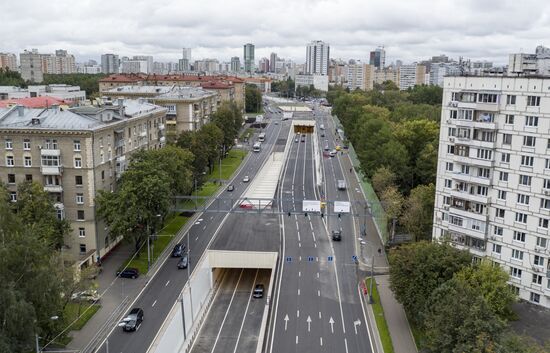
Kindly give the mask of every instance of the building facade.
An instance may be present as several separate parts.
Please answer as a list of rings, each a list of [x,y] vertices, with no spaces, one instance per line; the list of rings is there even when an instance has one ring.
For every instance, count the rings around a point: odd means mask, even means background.
[[[399,85],[400,90],[406,90],[412,88],[416,85],[420,85],[425,84],[426,74],[426,66],[415,64],[403,65],[399,68]]]
[[[550,307],[550,269],[549,265],[550,215],[550,78],[534,77],[510,77],[450,76],[444,78],[444,83],[435,204],[433,238],[439,241],[448,241],[456,247],[469,250],[477,259],[488,258],[505,269],[510,275],[510,285],[521,298],[546,307]]]
[[[374,74],[374,66],[367,64],[357,63],[347,65],[347,87],[351,90],[357,89],[366,90],[373,90]]]
[[[105,224],[96,217],[95,196],[99,190],[113,190],[117,179],[125,169],[129,155],[140,149],[160,148],[165,144],[164,129],[166,109],[152,104],[136,101],[122,100],[113,105],[97,107],[91,106],[67,110],[54,105],[46,109],[27,109],[20,105],[0,110],[0,134],[3,156],[0,160],[1,180],[6,184],[12,201],[17,202],[17,184],[26,181],[34,181],[42,184],[55,202],[58,217],[69,220],[72,231],[65,241],[67,248],[66,254],[80,267],[90,265],[102,257],[121,240],[111,237]]]
[[[312,86],[316,89],[323,91],[328,91],[328,75],[295,75],[295,89],[301,86],[308,87]]]
[[[34,83],[39,83],[43,81],[42,55],[38,53],[37,49],[32,49],[32,51],[28,51],[26,50],[20,54],[20,67],[21,77],[26,81]]]
[[[236,73],[240,72],[241,66],[239,57],[232,57],[231,60],[231,72]]]
[[[311,75],[328,75],[328,71],[330,58],[330,48],[329,44],[322,41],[316,40],[318,41],[313,41],[307,45],[306,50],[306,64],[305,73]]]
[[[244,45],[243,50],[244,71],[247,73],[253,73],[255,70],[255,47],[252,43],[248,43]]]
[[[118,55],[107,53],[109,54],[105,54],[101,55],[101,69],[102,73],[107,74],[119,73],[120,71],[120,60],[118,56]]]
[[[0,53],[0,69],[8,69],[12,71],[17,71],[18,69],[17,62],[17,58],[15,54],[9,53]]]
[[[381,47],[375,50],[370,52],[370,60],[369,64],[380,70],[385,68],[385,58],[386,54],[384,49],[385,48]]]

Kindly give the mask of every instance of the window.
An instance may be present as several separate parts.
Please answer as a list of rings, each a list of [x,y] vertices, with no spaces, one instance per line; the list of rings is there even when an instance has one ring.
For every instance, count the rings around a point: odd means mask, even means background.
[[[511,292],[517,296],[519,296],[519,291],[520,291],[519,287],[513,285],[509,285],[509,288]]]
[[[546,189],[550,189],[550,179],[544,179],[543,184],[543,188]]]
[[[515,221],[521,223],[527,223],[527,214],[525,214],[520,212],[516,212],[515,217]]]
[[[81,145],[80,140],[75,140],[74,139],[73,144],[74,151],[81,151]]]
[[[446,170],[449,171],[453,171],[453,163],[447,162],[446,163]]]
[[[537,127],[538,125],[538,117],[534,116],[526,116],[525,119],[525,126],[530,127]]]
[[[79,237],[83,238],[83,236],[84,238],[86,234],[85,233],[85,228],[79,228]]]
[[[546,158],[548,159],[545,159],[545,169],[550,169],[550,159]]]
[[[79,157],[75,157],[74,160],[74,164],[75,168],[82,168],[82,159]]]
[[[543,199],[541,199],[540,208],[545,209],[550,209],[550,199],[541,198]]]
[[[84,210],[77,210],[77,220],[85,220]]]
[[[503,145],[511,145],[512,141],[512,135],[510,134],[503,134]]]
[[[6,156],[6,166],[10,167],[14,167],[14,157],[12,156]]]
[[[514,124],[514,115],[507,114],[505,117],[505,124],[510,124],[510,125]]]
[[[469,157],[469,147],[467,146],[457,146],[455,154],[460,156]]]
[[[507,172],[501,172],[503,171],[499,172],[499,180],[501,181],[505,181],[507,182],[509,177],[509,173]]]
[[[503,228],[498,226],[494,226],[494,235],[498,236],[502,236],[503,234]]]
[[[549,225],[549,219],[545,218],[539,218],[539,227],[542,228],[548,229]]]
[[[505,214],[505,210],[500,208],[496,208],[495,211],[495,217],[500,218],[504,218]]]
[[[5,139],[5,149],[10,150],[14,149],[13,148],[13,143],[11,139]]]
[[[478,102],[485,103],[497,103],[498,95],[496,94],[481,93],[479,94],[478,95]]]
[[[506,200],[507,192],[503,190],[498,190],[498,194],[497,198],[501,200]]]
[[[86,244],[81,244],[79,245],[80,253],[86,253]]]
[[[541,285],[542,283],[542,277],[541,275],[533,274],[532,277],[532,283],[537,285]]]
[[[478,149],[477,150],[477,158],[483,159],[487,159],[487,160],[492,158],[492,150],[484,149],[480,149],[482,148]]]
[[[518,194],[517,197],[517,203],[519,204],[528,205],[529,203],[530,197],[528,195],[522,194]]]
[[[531,185],[532,177],[527,175],[519,175],[519,184],[522,185],[530,186]]]
[[[477,193],[478,195],[487,196],[488,194],[488,187],[482,186],[477,186]]]
[[[79,204],[83,204],[84,202],[84,195],[81,193],[77,193],[76,196],[76,203]]]
[[[15,174],[8,174],[8,184],[15,184]]]
[[[502,153],[501,156],[501,162],[506,163],[510,163],[510,155],[512,154],[508,153]]]
[[[83,181],[82,176],[75,176],[75,185],[77,186],[81,186],[83,185]]]
[[[443,204],[446,205],[450,205],[451,203],[451,197],[447,196],[443,196]]]
[[[510,275],[513,277],[517,278],[521,278],[522,274],[522,270],[518,268],[512,267],[510,269]]]
[[[27,167],[31,167],[32,165],[32,161],[30,156],[25,156],[24,159],[24,166]]]
[[[521,166],[523,166],[532,167],[534,162],[534,157],[532,156],[528,156],[522,155],[521,158]]]
[[[100,137],[99,140],[99,146],[102,147],[103,147],[103,137]]]
[[[501,250],[502,246],[498,244],[493,244],[492,247],[492,252],[497,254],[501,254]]]
[[[45,148],[48,149],[58,149],[58,145],[57,140],[53,139],[46,139]]]
[[[448,145],[447,148],[447,153],[450,154],[454,154],[455,152],[455,146],[453,145]]]
[[[513,236],[513,240],[519,242],[525,242],[526,234],[527,233],[523,232],[514,231]]]
[[[512,256],[511,254],[512,259],[519,260],[523,260],[523,251],[518,250],[516,249],[512,249]]]
[[[15,192],[10,192],[10,201],[12,202],[16,202],[17,200],[17,193]]]
[[[450,179],[445,179],[445,187],[448,188],[452,188],[452,180]]]
[[[469,175],[470,173],[470,166],[466,165],[461,165],[461,172],[462,174],[466,174]]]
[[[23,149],[26,150],[30,150],[31,148],[31,143],[29,139],[24,139],[23,144]]]
[[[547,246],[547,238],[537,237],[536,245],[541,248],[545,249]]]
[[[25,180],[31,182],[33,181],[33,176],[30,174],[26,174],[25,176]]]
[[[544,257],[537,255],[535,255],[534,258],[534,262],[533,262],[535,266],[538,266],[543,267],[544,265]]]
[[[532,136],[524,136],[523,141],[523,145],[527,147],[534,147],[536,142],[536,138]]]
[[[490,169],[486,168],[479,168],[478,171],[478,176],[484,178],[489,178],[490,176]]]
[[[458,128],[457,131],[457,137],[460,138],[469,139],[470,137],[470,129],[464,128]]]
[[[43,156],[42,157],[42,166],[53,166],[55,167],[60,165],[60,160],[58,156],[51,156],[45,155]]]
[[[540,106],[540,96],[528,96],[527,99],[527,106]]]
[[[507,97],[506,104],[509,105],[515,105],[516,103],[516,95],[507,95]]]
[[[530,301],[536,303],[540,303],[540,294],[534,293],[535,292],[530,292]]]

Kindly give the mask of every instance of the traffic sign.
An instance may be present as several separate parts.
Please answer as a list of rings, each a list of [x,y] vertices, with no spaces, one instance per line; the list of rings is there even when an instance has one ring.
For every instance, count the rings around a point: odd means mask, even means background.
[[[321,202],[318,200],[303,200],[302,205],[302,211],[305,212],[321,212]]]
[[[308,256],[308,261],[310,262],[314,261],[314,257],[312,256]]]
[[[333,261],[333,256],[328,256],[328,258],[327,258],[329,262]]]
[[[358,259],[356,255],[353,255],[352,257],[352,261],[355,262],[357,262]]]
[[[334,213],[350,213],[351,205],[349,201],[334,201]]]
[[[287,258],[286,256],[286,261],[289,262],[293,261],[292,260],[292,257],[288,256]]]

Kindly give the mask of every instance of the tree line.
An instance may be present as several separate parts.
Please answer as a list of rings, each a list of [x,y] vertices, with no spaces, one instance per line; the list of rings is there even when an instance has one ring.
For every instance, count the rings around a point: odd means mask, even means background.
[[[423,352],[452,353],[476,352],[483,353],[537,353],[548,352],[549,347],[543,348],[528,338],[519,336],[510,330],[509,321],[516,318],[511,305],[518,299],[507,283],[509,276],[503,269],[488,260],[472,263],[472,256],[468,251],[455,249],[451,245],[426,242],[416,242],[391,250],[389,255],[390,269],[390,286],[398,301],[403,304],[410,322],[422,332],[421,347]]]
[[[363,173],[371,180],[374,188],[387,214],[391,227],[396,219],[398,229],[412,235],[415,240],[431,239],[431,235],[439,134],[439,122],[441,111],[442,88],[435,86],[417,86],[406,91],[399,91],[393,82],[386,82],[367,92],[359,90],[351,91],[339,88],[328,90],[327,99],[333,106],[333,112],[342,123],[348,138],[355,148]]]

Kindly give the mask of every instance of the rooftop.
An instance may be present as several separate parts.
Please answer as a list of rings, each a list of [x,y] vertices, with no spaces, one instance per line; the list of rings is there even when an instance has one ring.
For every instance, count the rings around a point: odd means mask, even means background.
[[[158,86],[154,85],[134,86],[131,85],[127,86],[122,86],[105,91],[106,94],[132,94],[138,96],[142,94],[149,97],[153,97],[161,99],[171,99],[194,100],[215,95],[216,93],[206,90],[201,87],[179,86],[175,85],[171,86]],[[215,88],[214,86],[206,86],[208,87]]]
[[[16,98],[4,100],[0,100],[0,107],[10,107],[14,105],[20,105],[24,106],[28,108],[45,108],[49,107],[54,104],[61,105],[69,105],[69,103],[59,99],[48,96],[42,96],[40,97],[20,98]]]

